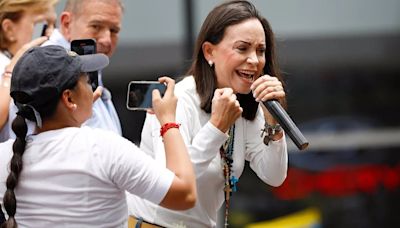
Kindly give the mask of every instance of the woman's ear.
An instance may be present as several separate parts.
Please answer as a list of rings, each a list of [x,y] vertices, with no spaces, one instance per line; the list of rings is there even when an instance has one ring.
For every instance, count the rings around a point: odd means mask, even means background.
[[[1,24],[1,29],[4,33],[7,41],[9,42],[13,42],[17,41],[14,39],[16,39],[14,35],[15,30],[14,27],[14,22],[11,20],[7,18],[8,19],[4,19]]]
[[[215,46],[211,43],[207,41],[202,44],[202,49],[204,56],[204,57],[208,62],[209,64],[214,62],[214,57],[213,55]]]
[[[77,107],[77,106],[74,101],[73,97],[73,93],[72,91],[67,89],[68,90],[63,91],[61,98],[61,100],[64,105],[68,110],[75,111],[75,110]]]

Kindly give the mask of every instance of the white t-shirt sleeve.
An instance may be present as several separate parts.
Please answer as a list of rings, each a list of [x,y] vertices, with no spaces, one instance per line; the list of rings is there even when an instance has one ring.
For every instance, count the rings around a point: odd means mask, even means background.
[[[125,190],[133,194],[157,204],[159,204],[163,199],[171,186],[175,176],[173,172],[164,167],[159,166],[154,160],[143,152],[133,143],[113,133],[98,130],[99,134],[95,134],[101,136],[96,138],[97,142],[101,149],[102,155],[98,156],[101,161],[104,165],[106,174],[115,185],[122,190]]]

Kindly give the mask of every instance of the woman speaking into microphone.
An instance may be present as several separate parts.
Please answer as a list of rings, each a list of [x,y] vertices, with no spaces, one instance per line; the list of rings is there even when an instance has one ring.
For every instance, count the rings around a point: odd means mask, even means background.
[[[178,98],[177,121],[181,126],[180,130],[189,149],[190,158],[194,166],[197,180],[198,200],[194,208],[178,212],[163,208],[151,203],[132,196],[128,198],[131,215],[141,222],[145,222],[167,227],[216,227],[217,212],[225,202],[224,218],[226,226],[229,212],[229,201],[235,199],[235,191],[240,188],[240,177],[247,161],[260,179],[271,186],[280,186],[286,178],[288,155],[285,134],[271,114],[261,105],[261,101],[273,99],[285,103],[285,94],[275,57],[273,33],[268,22],[249,1],[229,1],[217,6],[209,13],[202,26],[196,42],[192,64],[186,77],[177,84],[175,92]],[[153,115],[147,115],[141,137],[141,148],[162,164],[166,164],[163,154],[162,139],[157,133],[161,127]]]

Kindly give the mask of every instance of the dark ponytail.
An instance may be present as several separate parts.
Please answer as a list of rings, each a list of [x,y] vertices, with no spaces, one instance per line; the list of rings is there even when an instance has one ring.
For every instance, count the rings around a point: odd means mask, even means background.
[[[12,124],[12,129],[15,133],[17,137],[16,138],[13,145],[13,156],[10,163],[10,173],[7,179],[6,184],[7,189],[4,195],[3,203],[7,213],[9,217],[5,223],[0,227],[5,228],[18,228],[17,223],[15,219],[16,209],[17,203],[14,191],[17,185],[20,174],[23,168],[23,164],[22,157],[24,153],[26,144],[27,126],[25,118],[20,115],[17,115]]]

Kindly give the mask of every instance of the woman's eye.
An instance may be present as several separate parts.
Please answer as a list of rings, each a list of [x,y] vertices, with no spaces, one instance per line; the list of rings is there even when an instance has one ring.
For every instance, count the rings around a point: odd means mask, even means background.
[[[267,51],[266,50],[265,48],[261,48],[257,50],[258,53],[263,54]]]

